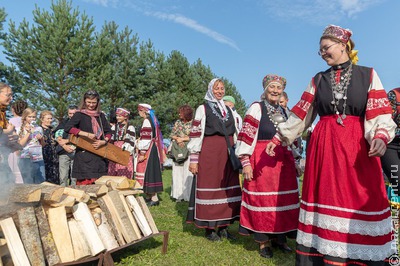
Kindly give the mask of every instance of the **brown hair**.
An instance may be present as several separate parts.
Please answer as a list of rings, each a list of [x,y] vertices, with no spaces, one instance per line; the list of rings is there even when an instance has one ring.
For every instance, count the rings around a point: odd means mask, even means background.
[[[26,118],[30,115],[34,113],[38,113],[37,112],[35,109],[27,107],[22,113],[21,118],[21,126],[19,134],[19,137],[22,137],[23,128],[24,128],[26,122]]]
[[[345,45],[346,47],[346,52],[349,56],[350,58],[350,52],[355,48],[355,44],[354,41],[350,38],[349,37],[350,47],[345,43],[344,43],[338,38],[331,36],[322,36],[320,39],[320,44],[323,39],[328,39],[334,42],[341,43]]]
[[[87,109],[87,107],[85,101],[85,100],[89,98],[90,99],[97,99],[97,103],[96,110],[98,112],[100,112],[101,108],[100,107],[100,96],[98,92],[93,90],[89,90],[84,94],[82,99],[79,105],[79,109],[81,110],[83,109]]]
[[[22,100],[18,100],[14,102],[11,106],[11,107],[14,111],[17,116],[22,116],[23,111],[28,107],[28,105],[26,101]]]
[[[52,112],[48,110],[45,110],[41,112],[40,115],[40,120],[43,121],[43,120],[46,115],[50,115],[53,116],[53,113]]]
[[[187,122],[193,119],[193,109],[188,105],[184,105],[179,108],[179,113],[182,113],[183,115],[184,120],[186,120],[183,122]]]
[[[4,89],[5,88],[11,88],[8,84],[1,82],[0,83],[0,91]]]

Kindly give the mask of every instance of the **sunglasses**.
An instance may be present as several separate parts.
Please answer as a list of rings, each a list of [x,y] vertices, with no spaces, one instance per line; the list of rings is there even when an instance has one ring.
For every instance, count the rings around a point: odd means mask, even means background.
[[[85,95],[86,96],[92,96],[99,97],[99,96],[98,92],[97,92],[93,90],[90,90],[86,92]]]

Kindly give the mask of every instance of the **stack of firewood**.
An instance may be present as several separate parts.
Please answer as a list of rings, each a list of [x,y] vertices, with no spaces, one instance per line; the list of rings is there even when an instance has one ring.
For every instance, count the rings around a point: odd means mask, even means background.
[[[97,180],[95,185],[64,187],[47,183],[43,183],[39,185],[15,185],[10,191],[8,203],[0,207],[0,265],[51,265],[82,260],[136,241],[142,238],[159,232],[143,198],[137,195],[143,192],[134,186],[132,181],[124,177],[104,176]]]

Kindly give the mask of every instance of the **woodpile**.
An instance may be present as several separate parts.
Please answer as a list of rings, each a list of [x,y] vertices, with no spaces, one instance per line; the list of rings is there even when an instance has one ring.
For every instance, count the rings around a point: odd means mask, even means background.
[[[54,265],[62,263],[74,262],[96,256],[103,253],[150,236],[159,232],[143,198],[138,195],[143,192],[134,186],[134,182],[124,177],[103,176],[92,185],[69,187],[63,187],[46,182],[38,185],[26,185],[18,184],[11,188],[8,203],[0,207],[0,265]]]

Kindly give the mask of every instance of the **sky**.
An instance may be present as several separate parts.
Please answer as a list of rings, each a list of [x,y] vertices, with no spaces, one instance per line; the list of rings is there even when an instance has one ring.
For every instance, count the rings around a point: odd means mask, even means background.
[[[400,8],[400,0],[190,0],[72,0],[73,7],[93,18],[98,32],[105,22],[116,21],[121,30],[127,26],[143,41],[152,40],[155,49],[168,55],[174,50],[180,51],[192,64],[200,58],[204,65],[209,66],[216,76],[226,78],[233,83],[247,104],[258,101],[262,92],[262,80],[264,76],[271,73],[283,76],[287,79],[286,91],[289,96],[289,107],[293,106],[300,98],[302,93],[314,75],[318,72],[329,68],[318,55],[319,39],[325,27],[330,24],[338,25],[353,31],[353,39],[359,52],[359,65],[373,67],[377,72],[386,90],[400,86],[400,19],[398,19]],[[32,24],[33,12],[36,3],[40,8],[48,10],[52,1],[11,0],[0,0],[0,7],[4,7],[7,14],[6,28],[10,19],[18,24],[24,18]],[[0,54],[0,60],[5,61],[5,54]],[[208,88],[198,88],[205,93]]]

